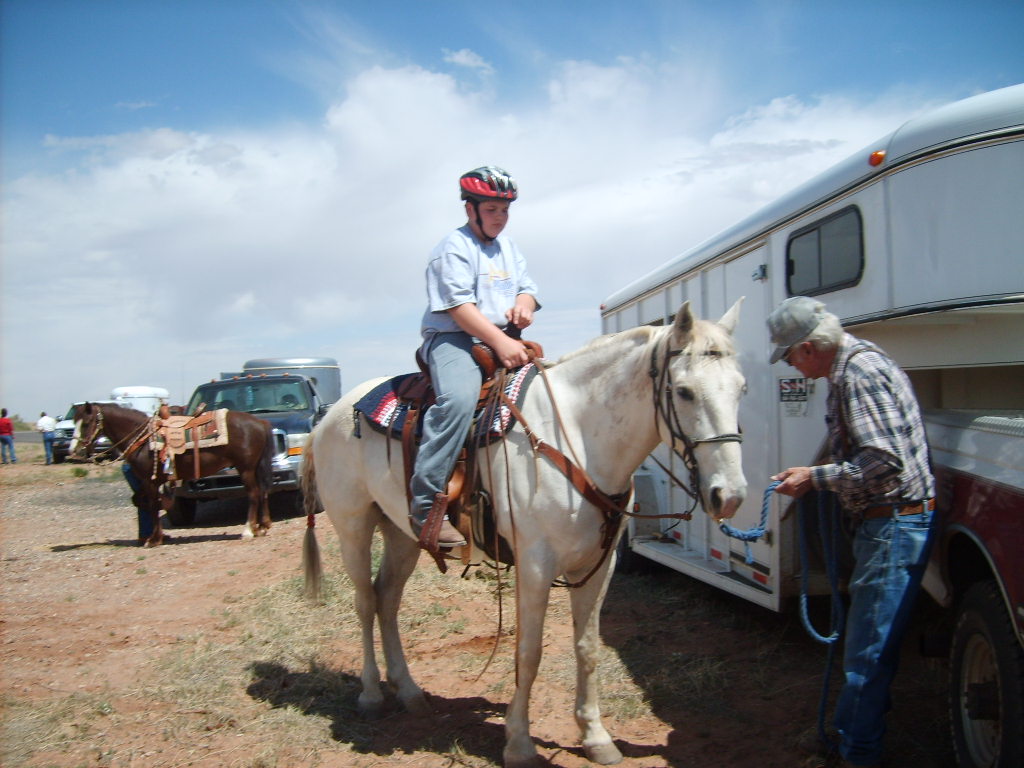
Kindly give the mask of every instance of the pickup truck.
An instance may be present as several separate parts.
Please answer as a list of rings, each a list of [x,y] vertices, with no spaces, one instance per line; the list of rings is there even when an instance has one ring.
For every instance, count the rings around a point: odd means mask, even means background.
[[[1020,559],[1024,549],[1024,411],[962,410],[935,410],[923,412],[937,481],[937,533],[923,586],[939,604],[949,609],[947,630],[931,638],[924,649],[937,656],[946,656],[950,664],[950,708],[952,732],[959,764],[964,767],[1024,765],[1024,738],[1020,726],[1024,721],[1024,571]]]
[[[240,374],[222,374],[222,378],[198,385],[187,404],[184,413],[195,414],[203,404],[206,410],[225,408],[249,413],[268,421],[272,425],[276,449],[273,458],[273,482],[271,493],[298,491],[303,451],[309,434],[340,394],[340,376],[336,362],[330,358],[281,358],[248,361]],[[246,492],[235,469],[228,468],[214,475],[183,482],[174,489],[175,501],[167,517],[174,526],[186,526],[194,522],[198,501],[240,497]]]

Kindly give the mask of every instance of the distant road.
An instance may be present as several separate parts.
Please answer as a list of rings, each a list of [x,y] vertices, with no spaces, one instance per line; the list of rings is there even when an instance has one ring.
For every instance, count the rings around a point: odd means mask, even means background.
[[[16,444],[21,443],[32,443],[41,444],[42,440],[42,433],[35,431],[15,431],[14,435]]]

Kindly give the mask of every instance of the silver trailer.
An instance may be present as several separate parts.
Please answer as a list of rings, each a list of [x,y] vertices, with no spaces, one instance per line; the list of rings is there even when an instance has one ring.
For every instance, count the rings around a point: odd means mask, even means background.
[[[643,324],[664,325],[685,299],[701,317],[716,319],[738,298],[746,296],[736,337],[749,390],[741,405],[744,472],[751,487],[733,526],[750,528],[760,521],[763,493],[771,475],[787,467],[813,464],[824,449],[826,387],[783,365],[768,365],[770,345],[764,318],[788,295],[818,295],[853,334],[880,344],[909,374],[924,409],[939,483],[939,534],[925,589],[948,609],[954,739],[962,765],[1020,765],[1024,757],[1024,579],[1019,556],[1024,549],[1024,88],[1023,84],[959,101],[914,119],[730,229],[689,250],[609,297],[601,309],[606,334]],[[790,499],[776,496],[769,501],[768,536],[750,546],[754,562],[747,563],[745,544],[726,536],[702,514],[687,522],[631,520],[619,552],[627,559],[648,558],[775,611],[786,609],[798,593],[801,573],[796,514],[785,515]],[[653,459],[636,476],[641,511],[666,512],[682,510],[687,500]],[[821,568],[810,568],[810,592],[819,594],[829,588]],[[682,472],[675,457],[662,447],[653,455],[676,475]]]

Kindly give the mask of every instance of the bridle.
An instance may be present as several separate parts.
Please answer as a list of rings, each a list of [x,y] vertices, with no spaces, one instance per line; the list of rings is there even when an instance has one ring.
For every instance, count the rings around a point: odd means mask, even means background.
[[[81,446],[76,448],[76,453],[80,452],[84,459],[91,459],[91,447],[95,441],[103,431],[103,413],[101,408],[94,406],[95,416],[92,420],[90,433],[81,439]]]
[[[633,515],[639,517],[679,517],[689,519],[700,500],[699,487],[700,477],[698,461],[694,450],[698,445],[711,443],[742,442],[742,432],[720,434],[701,438],[692,438],[683,430],[674,399],[674,385],[671,369],[671,359],[689,353],[681,349],[672,350],[667,339],[662,364],[658,366],[658,352],[659,344],[655,343],[652,348],[649,375],[652,381],[652,391],[656,430],[659,417],[663,420],[671,438],[671,449],[681,460],[689,472],[689,483],[683,482],[652,454],[651,457],[659,466],[693,501],[686,512],[667,515]],[[709,350],[703,354],[710,357],[722,357],[722,352],[715,350]],[[683,447],[681,452],[677,446],[680,442]]]

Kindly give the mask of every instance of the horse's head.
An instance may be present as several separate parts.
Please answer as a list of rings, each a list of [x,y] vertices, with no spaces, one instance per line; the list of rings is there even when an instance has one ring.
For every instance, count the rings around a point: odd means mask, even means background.
[[[90,459],[96,438],[101,434],[103,426],[103,416],[101,407],[97,404],[87,402],[75,406],[73,416],[75,426],[73,436],[69,448],[70,455],[76,458]]]
[[[653,378],[659,435],[682,459],[690,472],[693,488],[699,495],[706,511],[717,520],[733,517],[746,495],[746,482],[742,471],[738,419],[739,400],[746,390],[745,380],[740,370],[732,337],[739,316],[740,298],[717,323],[694,319],[688,301],[678,310],[673,326],[664,330],[653,346],[651,372]]]

